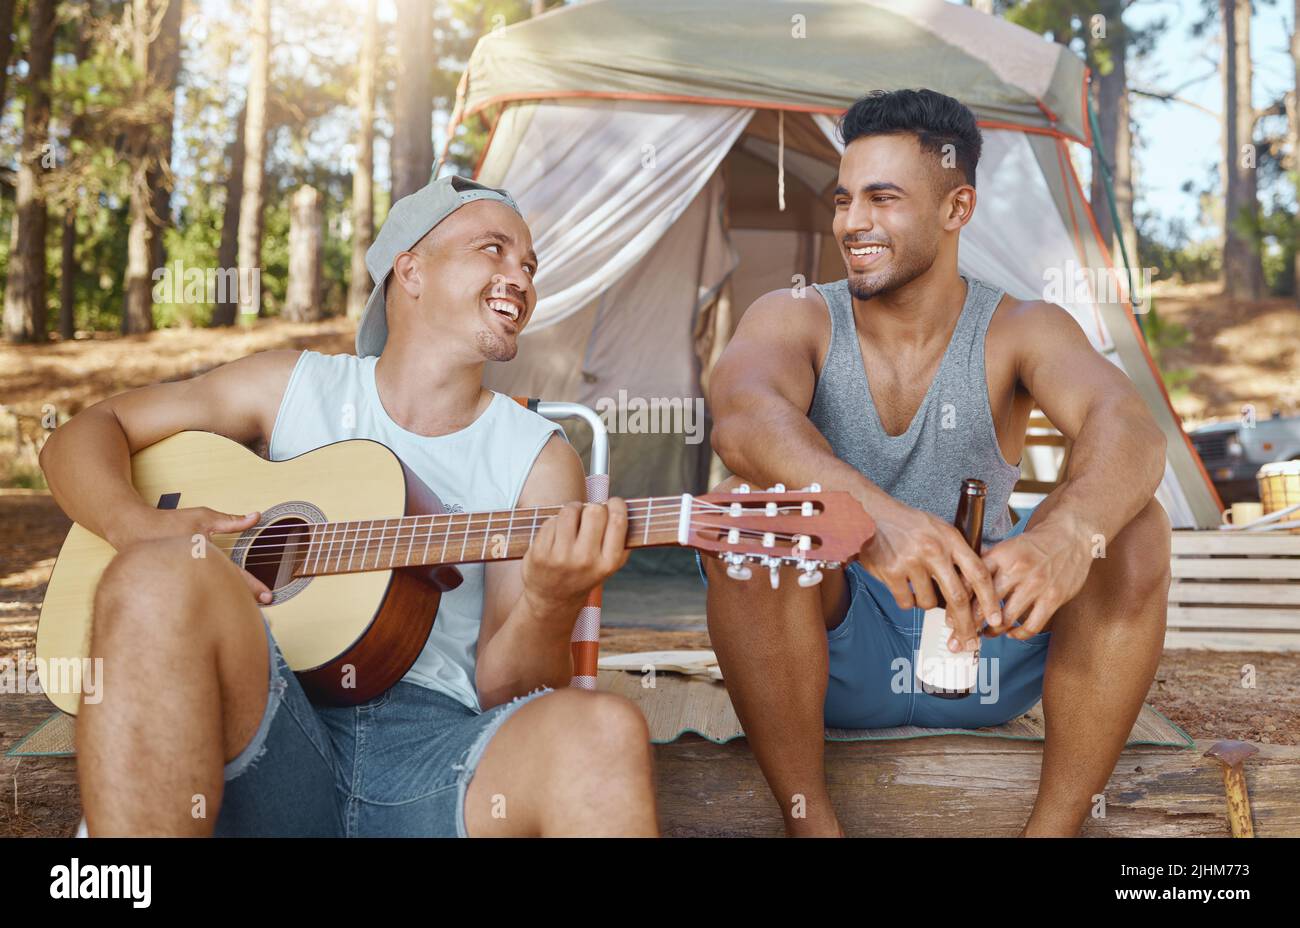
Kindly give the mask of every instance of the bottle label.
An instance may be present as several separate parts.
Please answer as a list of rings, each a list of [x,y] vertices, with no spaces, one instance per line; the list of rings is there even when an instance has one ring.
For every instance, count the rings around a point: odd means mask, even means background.
[[[952,631],[945,623],[946,611],[943,607],[925,610],[922,626],[921,638],[916,658],[917,663],[916,674],[918,680],[928,688],[956,692],[971,691],[975,689],[978,678],[979,646],[973,651],[952,652],[948,648],[947,643]]]

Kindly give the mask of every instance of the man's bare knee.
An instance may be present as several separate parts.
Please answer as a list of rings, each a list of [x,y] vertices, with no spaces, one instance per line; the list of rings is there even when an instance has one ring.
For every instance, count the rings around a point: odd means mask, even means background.
[[[1112,568],[1110,582],[1115,593],[1130,601],[1140,602],[1153,598],[1163,599],[1167,596],[1170,579],[1171,524],[1162,506],[1153,499],[1126,525],[1117,538],[1118,543],[1107,556],[1115,558]]]
[[[96,643],[106,644],[123,633],[139,646],[142,635],[193,635],[196,623],[212,629],[214,623],[201,623],[202,606],[225,593],[246,588],[236,566],[220,552],[209,550],[181,536],[137,542],[116,555],[105,570],[97,587],[94,604],[93,625]]]
[[[562,690],[549,695],[551,722],[557,727],[555,743],[563,756],[589,763],[598,758],[601,764],[639,763],[649,757],[649,731],[643,715],[632,702],[615,694]]]

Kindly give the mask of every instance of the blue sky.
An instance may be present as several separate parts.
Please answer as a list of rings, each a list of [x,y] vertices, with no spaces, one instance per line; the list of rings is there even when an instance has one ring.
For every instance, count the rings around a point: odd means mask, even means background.
[[[1138,194],[1146,208],[1164,217],[1181,217],[1194,229],[1199,208],[1195,197],[1179,189],[1187,180],[1201,188],[1217,163],[1222,142],[1217,118],[1187,105],[1134,96],[1133,120],[1145,146],[1138,150]],[[1140,61],[1130,61],[1129,74],[1131,86],[1167,91],[1196,79],[1179,90],[1179,95],[1218,114],[1222,112],[1222,90],[1220,86],[1218,28],[1202,39],[1190,36],[1190,26],[1201,16],[1202,0],[1165,0],[1137,3],[1124,18],[1134,28],[1164,17],[1168,24],[1153,53]],[[1275,1],[1269,7],[1258,2],[1252,25],[1253,95],[1256,107],[1265,106],[1295,85],[1288,44],[1294,5]],[[1194,230],[1198,238],[1214,233],[1213,229]]]

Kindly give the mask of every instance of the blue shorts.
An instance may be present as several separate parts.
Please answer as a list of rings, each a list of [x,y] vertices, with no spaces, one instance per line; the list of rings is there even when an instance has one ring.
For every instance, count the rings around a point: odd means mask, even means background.
[[[845,568],[850,600],[843,622],[827,632],[829,652],[829,676],[824,708],[825,725],[832,728],[873,729],[911,725],[934,728],[976,728],[998,725],[1021,716],[1041,699],[1050,633],[1045,631],[1024,642],[1004,635],[981,639],[978,690],[963,698],[951,699],[928,693],[918,686],[914,670],[915,652],[919,646],[924,609],[901,609],[883,583],[855,562]],[[1028,517],[1020,519],[1007,538],[1023,533]],[[752,582],[766,582],[757,572]]]
[[[466,836],[464,805],[468,786],[491,737],[516,709],[549,690],[545,688],[479,714],[448,695],[408,682],[399,682],[371,701],[352,707],[314,706],[286,663],[268,628],[270,687],[261,725],[247,747],[224,767],[224,791],[214,831],[216,836]]]

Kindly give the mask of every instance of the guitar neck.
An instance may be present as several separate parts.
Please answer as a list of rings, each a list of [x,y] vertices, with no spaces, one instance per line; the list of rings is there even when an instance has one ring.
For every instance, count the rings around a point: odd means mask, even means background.
[[[321,523],[310,526],[309,531],[296,536],[293,575],[299,577],[516,559],[523,557],[541,527],[561,510],[560,505],[485,512],[408,516],[389,519]],[[628,499],[628,530],[624,547],[635,548],[677,544],[681,512],[681,496]]]

